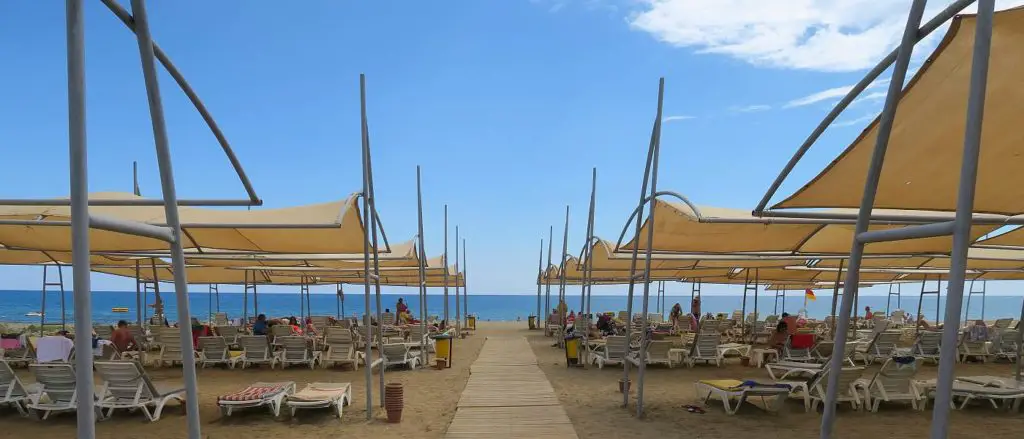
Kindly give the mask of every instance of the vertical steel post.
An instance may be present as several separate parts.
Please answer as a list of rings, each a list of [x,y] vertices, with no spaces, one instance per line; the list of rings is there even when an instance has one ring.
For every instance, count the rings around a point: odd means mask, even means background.
[[[416,170],[417,206],[418,230],[418,238],[417,245],[418,249],[417,256],[419,260],[418,266],[420,306],[420,330],[421,337],[427,335],[425,326],[426,314],[425,310],[426,304],[426,286],[425,261],[426,255],[424,249],[423,203],[422,202],[421,179],[421,168],[417,165]],[[427,346],[423,344],[423,339],[409,341],[421,344],[420,349],[421,356],[420,360],[421,364],[425,365],[427,360],[426,356]]]
[[[834,344],[834,352],[843,352],[845,348],[850,315],[854,297],[859,281],[859,275],[865,243],[858,241],[858,235],[867,231],[883,163],[899,99],[905,79],[914,44],[917,42],[918,30],[927,0],[914,0],[911,6],[895,62],[883,109],[879,119],[877,139],[866,178],[863,198],[860,207],[850,254],[848,272],[846,276]],[[830,362],[830,368],[833,372],[828,375],[828,383],[820,433],[822,439],[831,439],[835,420],[840,373],[843,365],[843,355],[833,355]]]
[[[468,320],[469,316],[468,311],[468,271],[467,264],[466,245],[466,241],[464,237],[462,243],[463,247],[462,252],[463,263],[462,267],[463,275],[463,316],[466,321],[466,325],[468,326]]]
[[[565,222],[563,234],[563,245],[560,260],[559,297],[559,302],[557,306],[559,307],[559,321],[560,331],[564,331],[567,317],[568,307],[566,300],[566,275],[568,262],[566,257],[568,252],[569,205],[566,205]],[[564,346],[564,337],[561,336],[556,340],[559,347]],[[566,303],[564,310],[560,308]]]
[[[650,198],[651,208],[648,216],[649,226],[647,232],[647,245],[645,250],[643,298],[641,322],[641,340],[639,352],[637,408],[637,417],[643,417],[644,383],[648,344],[648,308],[649,293],[651,280],[650,276],[655,224],[654,220],[655,214],[654,204],[656,200],[660,150],[660,144],[664,90],[664,78],[659,78],[659,84],[657,110],[652,139],[653,146],[653,155],[650,188]]]
[[[41,338],[44,334],[45,319],[46,311],[46,301],[47,285],[48,281],[47,277],[48,271],[48,266],[43,264],[43,282],[41,294],[40,317],[40,322],[39,335]]]
[[[460,285],[458,280],[460,276],[459,251],[459,227],[455,226],[455,267],[456,271],[455,294],[455,312],[456,320],[455,324],[457,336],[461,334],[461,323],[462,317],[461,317],[460,294]]]
[[[371,152],[369,135],[368,122],[364,119],[364,129],[367,135],[365,144],[366,154],[366,172],[369,191],[369,196],[371,235],[372,265],[374,277],[374,284],[378,323],[378,352],[383,353],[383,344],[384,338],[383,334],[381,292],[378,247],[378,232],[377,213],[375,205],[375,196],[373,178],[372,156]],[[384,408],[385,368],[382,366],[379,373],[379,391],[381,396],[379,399],[379,405]]]
[[[648,201],[647,197],[653,157],[656,146],[655,137],[657,125],[653,129],[649,145],[642,185],[640,199],[635,220],[635,236],[636,242],[632,250],[630,266],[630,278],[627,293],[627,320],[624,331],[627,342],[631,339],[632,312],[637,266],[637,259],[639,255],[640,239],[644,209]],[[623,364],[623,382],[629,383],[630,363],[626,360]],[[623,392],[623,407],[628,407],[629,392]],[[652,195],[650,201],[653,210],[656,201]],[[650,247],[654,243],[648,242],[646,246]],[[655,227],[652,220],[649,227]]]
[[[75,304],[75,347],[78,352],[92,352],[91,335],[92,329],[89,242],[89,225],[87,159],[84,47],[84,21],[81,0],[66,0],[66,27],[68,91],[69,143],[72,251]],[[94,382],[92,373],[81,373],[76,382],[77,402],[79,412],[77,418],[77,438],[82,439],[95,439]],[[76,370],[83,371],[92,371],[92,355],[76,355]]]
[[[445,265],[443,275],[443,285],[444,304],[443,308],[444,322],[447,328],[450,324],[450,318],[449,309],[450,305],[449,298],[449,279],[448,268],[449,264],[448,259],[448,207],[446,203],[444,206],[444,262]],[[458,273],[456,273],[456,283],[458,277]]]
[[[145,305],[143,302],[143,292],[141,287],[140,278],[140,264],[137,260],[135,263],[136,285],[136,308],[137,320],[136,322],[138,326],[142,327],[143,315]]]
[[[592,168],[592,183],[584,252],[583,282],[581,288],[581,311],[584,315],[584,335],[589,334],[589,326],[592,321],[590,313],[590,297],[588,293],[591,288],[592,280],[592,263],[594,239],[594,229],[596,205],[596,183],[597,173],[596,168]]]
[[[177,302],[178,322],[182,353],[183,371],[186,393],[186,407],[189,439],[201,439],[201,432],[199,414],[199,399],[189,307],[188,288],[185,259],[182,244],[182,232],[178,213],[177,198],[171,157],[154,57],[153,44],[144,0],[132,0],[132,11],[135,23],[135,29],[146,87],[154,138],[154,142],[158,161],[167,225],[171,230],[173,238],[170,248]]]
[[[370,253],[370,229],[365,227],[367,217],[373,216],[369,202],[369,184],[367,164],[368,144],[368,134],[366,108],[365,75],[360,73],[361,142],[363,185],[362,189],[364,224],[365,233],[364,241],[364,317],[362,322],[365,326],[365,347],[364,358],[366,389],[366,420],[373,420],[373,397],[372,364],[373,359],[372,348],[373,341],[372,322],[370,316],[371,302],[370,298],[371,292]]]
[[[965,129],[964,146],[961,168],[954,228],[945,318],[942,335],[942,346],[956,346],[960,324],[959,313],[961,309],[968,250],[972,239],[970,235],[977,176],[988,74],[993,28],[994,0],[978,0],[978,11],[976,23]],[[949,406],[952,399],[952,384],[957,353],[955,349],[944,349],[940,351],[939,369],[931,428],[931,439],[944,439],[948,436]]]
[[[550,276],[547,276],[547,269],[552,266],[553,238],[553,226],[549,226],[548,252],[547,259],[547,265],[544,270],[545,292],[545,304],[542,329],[543,329],[545,335],[547,334],[548,322],[548,317],[551,310],[550,302],[551,284]]]
[[[538,264],[537,292],[537,313],[535,318],[535,322],[539,328],[540,326],[542,304],[541,302],[542,290],[542,280],[546,277],[543,262],[543,255],[544,241],[541,237],[540,244],[540,248]]]

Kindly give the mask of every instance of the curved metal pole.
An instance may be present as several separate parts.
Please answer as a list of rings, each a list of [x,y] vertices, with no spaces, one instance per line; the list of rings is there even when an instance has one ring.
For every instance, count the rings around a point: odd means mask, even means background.
[[[181,73],[157,44],[150,39],[151,51],[189,99],[211,130],[235,171],[253,205],[262,205],[262,201],[256,193],[240,162],[223,133],[201,100]],[[134,33],[138,34],[137,21],[132,15],[114,0],[101,0],[116,17]],[[133,11],[137,11],[133,0]]]
[[[799,148],[777,177],[753,211],[754,216],[760,216],[785,179],[810,148],[839,115],[880,75],[897,60],[901,45],[895,49],[884,58],[857,83],[851,89],[834,107]],[[923,39],[976,0],[957,0],[941,12],[919,29],[910,31],[911,38],[910,45],[915,44]],[[902,83],[898,85],[902,88]]]
[[[869,225],[878,183],[900,95],[904,82],[913,48],[919,34],[918,27],[925,8],[926,0],[914,0],[910,8],[901,43],[898,49],[891,79],[882,112],[879,118],[877,141],[872,154],[871,164],[865,180],[864,194],[860,207],[850,254],[848,271],[845,282],[833,352],[844,352],[851,310],[859,281],[859,276],[865,243],[857,240],[857,235],[866,232]],[[843,355],[833,355],[829,364],[832,372],[828,374],[828,383],[820,433],[821,439],[831,439],[836,413],[839,382],[843,365]],[[946,346],[955,346],[955,341]]]
[[[615,251],[619,251],[626,233],[629,227],[630,222],[639,215],[642,216],[642,208],[653,199],[663,196],[669,196],[674,197],[680,200],[693,210],[699,221],[703,218],[699,208],[683,195],[673,191],[660,191],[651,196],[644,196],[628,218],[616,242]],[[645,175],[645,178],[649,176]]]

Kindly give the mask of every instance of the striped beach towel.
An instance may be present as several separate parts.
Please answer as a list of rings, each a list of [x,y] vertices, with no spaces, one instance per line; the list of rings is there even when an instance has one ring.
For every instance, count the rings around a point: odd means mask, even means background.
[[[231,394],[219,396],[217,401],[250,401],[261,400],[284,391],[286,386],[281,385],[279,386],[250,386],[243,390]]]

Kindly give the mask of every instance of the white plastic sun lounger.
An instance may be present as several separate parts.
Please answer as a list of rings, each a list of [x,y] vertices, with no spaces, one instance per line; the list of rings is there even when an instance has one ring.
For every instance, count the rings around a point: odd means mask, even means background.
[[[298,409],[321,408],[335,408],[337,417],[341,420],[343,412],[343,407],[351,403],[351,387],[350,383],[309,383],[302,390],[287,397],[286,404],[291,410],[291,416],[294,417]]]
[[[990,386],[962,381],[957,378],[953,380],[953,398],[962,398],[962,402],[957,406],[954,401],[949,402],[952,409],[962,409],[973,400],[984,400],[989,402],[993,408],[998,409],[1000,401],[1010,405],[1013,410],[1017,410],[1024,399],[1024,389]],[[934,391],[936,384],[934,379],[915,383],[924,390],[922,391],[926,398],[920,406],[920,410],[926,409],[928,399]]]
[[[775,380],[785,380],[793,376],[799,376],[803,375],[810,376],[820,372],[826,368],[829,363],[805,363],[801,362],[781,361],[783,362],[766,363],[765,367],[768,372],[770,377]]]
[[[381,354],[384,359],[384,368],[392,366],[405,366],[410,369],[414,369],[419,365],[420,357],[411,355],[409,346],[403,343],[397,343],[393,344],[384,344]]]
[[[210,364],[226,364],[233,369],[236,363],[242,357],[232,357],[229,348],[227,341],[224,337],[218,336],[211,337],[198,337],[198,346],[199,362],[203,368]]]
[[[591,359],[592,363],[598,365],[598,369],[602,369],[605,364],[622,364],[625,360],[627,353],[627,341],[625,336],[610,336],[605,338],[605,344],[594,349],[591,353]]]
[[[27,412],[25,406],[39,391],[39,385],[27,386],[23,385],[22,383],[6,361],[0,360],[0,405],[6,404],[13,405],[21,415],[27,416]]]
[[[283,351],[281,355],[280,360],[283,368],[293,364],[308,365],[310,369],[314,369],[316,365],[321,359],[321,352],[313,350],[308,347],[305,337],[299,336],[285,336],[276,338],[276,344],[283,347]]]
[[[295,392],[296,386],[293,381],[268,383],[262,382],[255,383],[240,391],[232,394],[220,396],[217,402],[224,416],[231,416],[233,410],[241,408],[248,408],[268,406],[275,417],[279,416],[282,403],[287,396]]]
[[[27,408],[33,410],[41,412],[43,421],[53,412],[77,411],[76,375],[73,366],[68,363],[45,363],[28,365],[30,370],[41,387],[39,395],[27,404]]]
[[[695,390],[706,405],[714,396],[721,400],[727,414],[731,415],[736,413],[744,402],[751,397],[760,397],[767,411],[776,411],[790,392],[790,387],[786,385],[764,385],[736,380],[704,380],[695,382]],[[731,404],[732,399],[737,401],[736,405]],[[770,403],[768,398],[773,398],[773,402]]]
[[[252,364],[269,364],[271,369],[281,360],[281,353],[274,351],[266,336],[260,335],[254,336],[239,336],[239,343],[243,349],[243,353],[237,361],[241,361],[243,369]]]
[[[115,409],[141,410],[150,422],[158,421],[165,405],[172,400],[176,400],[180,404],[184,403],[185,388],[177,388],[172,390],[160,389],[153,383],[142,366],[133,361],[98,361],[93,364],[96,371],[104,383],[96,407],[108,409],[104,417],[109,417]]]
[[[917,372],[917,361],[912,361],[907,364],[901,364],[891,358],[884,363],[882,367],[870,380],[866,379],[859,380],[853,384],[863,392],[865,406],[870,408],[870,412],[877,412],[881,402],[909,401],[914,409],[918,409],[918,403],[925,399],[914,380]]]

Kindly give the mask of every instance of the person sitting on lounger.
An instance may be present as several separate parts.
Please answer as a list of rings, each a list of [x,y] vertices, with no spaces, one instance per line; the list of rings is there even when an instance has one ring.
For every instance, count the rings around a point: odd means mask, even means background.
[[[268,325],[267,319],[265,314],[259,314],[255,322],[252,327],[252,331],[254,335],[267,335],[269,326]]]
[[[111,341],[120,353],[137,349],[138,345],[131,332],[128,328],[128,322],[124,320],[120,320],[117,324],[117,328],[111,334]]]
[[[783,349],[789,336],[788,324],[784,318],[778,322],[775,330],[772,334],[769,340],[769,346],[780,351]]]

